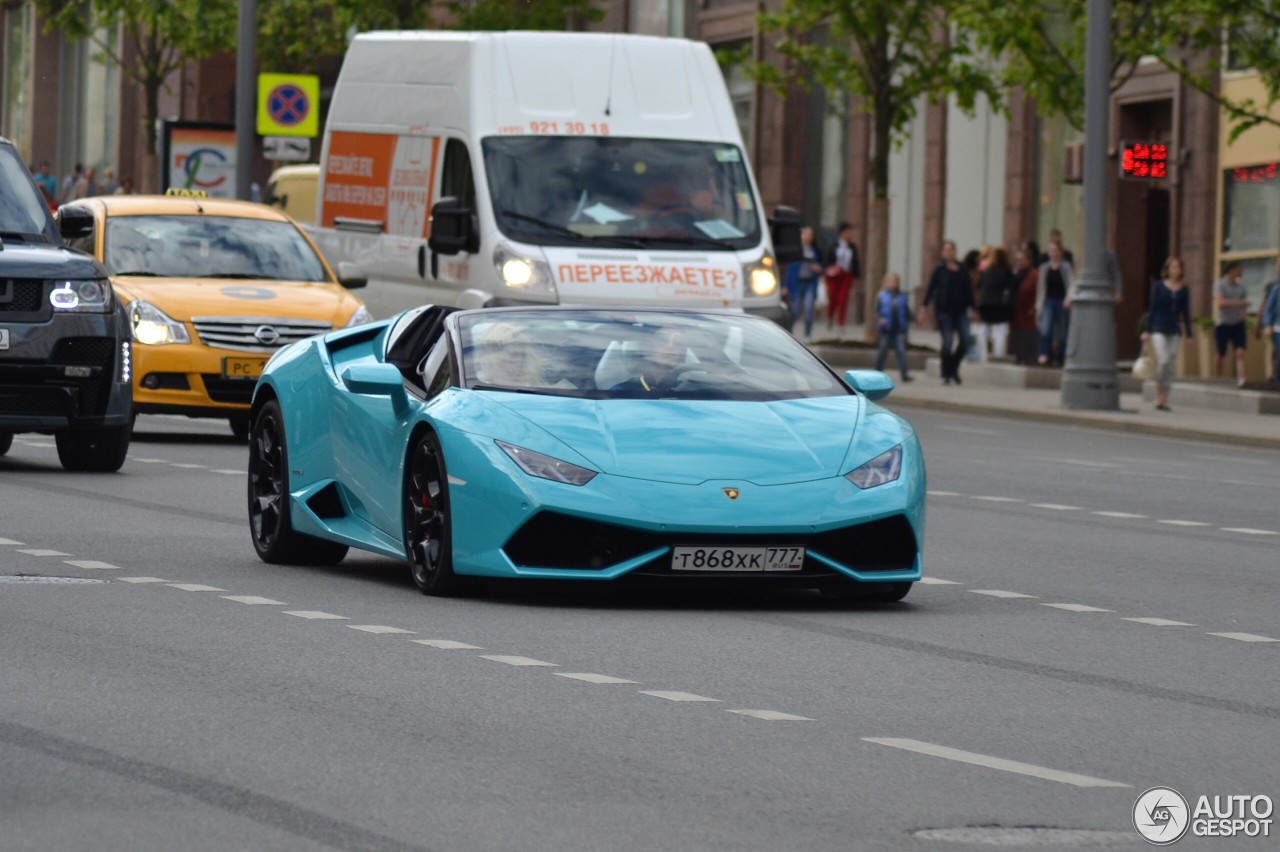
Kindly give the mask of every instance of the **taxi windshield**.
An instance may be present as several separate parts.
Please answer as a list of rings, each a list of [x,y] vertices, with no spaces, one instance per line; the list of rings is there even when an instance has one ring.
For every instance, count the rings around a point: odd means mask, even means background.
[[[528,310],[459,315],[458,326],[464,385],[470,389],[566,396],[600,400],[649,398],[764,401],[845,395],[850,391],[824,364],[773,322],[741,315],[612,310]]]
[[[630,247],[746,249],[760,243],[760,218],[741,149],[733,144],[635,138],[576,136],[500,136],[482,140],[490,192],[499,229],[510,238],[537,245],[583,245]]]
[[[194,278],[267,279],[298,281],[326,281],[327,277],[317,253],[292,223],[260,219],[197,215],[143,215],[108,217],[105,237],[104,262],[111,275],[143,275],[157,277]]]

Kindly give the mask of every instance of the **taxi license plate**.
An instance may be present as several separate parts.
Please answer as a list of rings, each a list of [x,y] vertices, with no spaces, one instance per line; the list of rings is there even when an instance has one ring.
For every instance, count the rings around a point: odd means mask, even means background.
[[[0,328],[0,350],[6,350],[10,348],[9,329],[5,328]]]
[[[263,358],[237,357],[228,357],[223,359],[223,378],[236,378],[255,379],[262,374],[267,359]]]
[[[713,547],[675,546],[672,552],[672,570],[699,571],[764,572],[779,571],[798,571],[803,568],[804,548],[795,546],[761,547]]]

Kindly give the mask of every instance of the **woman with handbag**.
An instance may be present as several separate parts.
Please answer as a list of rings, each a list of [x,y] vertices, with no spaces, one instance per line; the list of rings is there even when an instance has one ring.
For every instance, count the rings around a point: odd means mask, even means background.
[[[1171,255],[1163,264],[1161,278],[1152,283],[1146,330],[1141,334],[1142,341],[1151,340],[1156,355],[1156,410],[1171,411],[1168,402],[1178,347],[1182,343],[1189,343],[1192,339],[1192,329],[1189,312],[1189,296],[1183,276],[1183,264],[1179,258]]]

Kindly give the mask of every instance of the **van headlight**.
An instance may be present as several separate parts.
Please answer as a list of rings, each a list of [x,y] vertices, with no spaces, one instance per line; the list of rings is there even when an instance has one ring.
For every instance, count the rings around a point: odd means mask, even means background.
[[[157,307],[146,301],[139,300],[131,303],[129,307],[129,315],[133,338],[136,342],[146,345],[162,345],[178,343],[190,343],[190,338],[185,325],[172,319]]]
[[[510,247],[500,244],[495,248],[493,261],[499,281],[508,289],[531,295],[555,296],[557,292],[550,266],[545,260],[514,251]]]
[[[758,261],[744,266],[744,278],[747,283],[747,295],[758,297],[766,297],[774,294],[778,289],[778,279],[776,263],[771,255],[766,254]]]
[[[90,279],[78,281],[62,281],[49,293],[49,301],[56,312],[78,312],[105,313],[111,311],[112,301],[112,291],[110,282],[106,280]]]

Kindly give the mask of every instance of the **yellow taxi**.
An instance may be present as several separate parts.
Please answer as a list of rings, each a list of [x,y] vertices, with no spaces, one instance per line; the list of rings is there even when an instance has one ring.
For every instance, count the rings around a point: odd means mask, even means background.
[[[228,418],[234,435],[247,437],[249,404],[256,381],[272,352],[287,344],[315,334],[371,321],[367,308],[349,289],[366,286],[367,280],[356,275],[338,277],[295,221],[277,209],[255,203],[173,194],[162,196],[119,195],[84,198],[61,206],[57,216],[61,233],[70,244],[104,262],[118,298],[127,306],[134,342],[134,407],[137,412]]]

